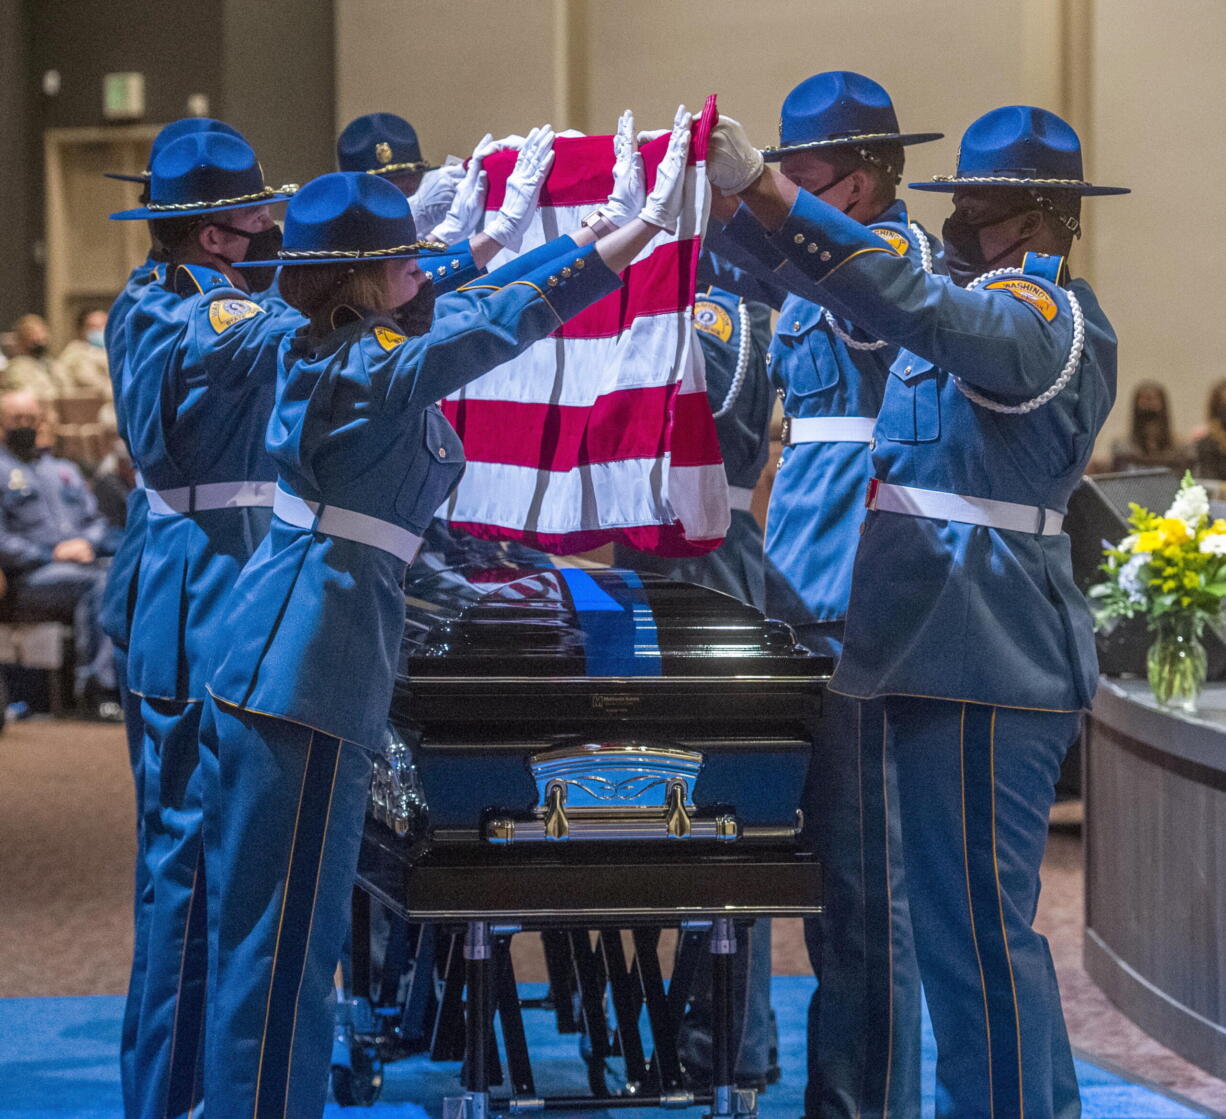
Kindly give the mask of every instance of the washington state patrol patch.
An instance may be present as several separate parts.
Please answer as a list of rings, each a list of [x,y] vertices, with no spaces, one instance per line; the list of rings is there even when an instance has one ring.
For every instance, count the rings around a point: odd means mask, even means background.
[[[697,329],[714,336],[725,342],[729,341],[733,332],[733,325],[731,317],[725,308],[712,301],[703,300],[694,302],[693,321]]]
[[[243,321],[263,312],[262,308],[252,301],[243,299],[218,299],[210,303],[208,315],[210,324],[218,335],[238,322]]]
[[[889,245],[900,255],[905,255],[911,247],[910,241],[901,233],[893,229],[881,227],[872,227],[872,232]]]
[[[1002,290],[1027,303],[1039,311],[1048,322],[1053,321],[1058,313],[1058,307],[1055,301],[1045,289],[1038,284],[1031,281],[1019,278],[1007,277],[985,284],[985,290]]]
[[[406,336],[387,327],[377,325],[374,329],[375,339],[384,350],[389,352],[406,341]]]

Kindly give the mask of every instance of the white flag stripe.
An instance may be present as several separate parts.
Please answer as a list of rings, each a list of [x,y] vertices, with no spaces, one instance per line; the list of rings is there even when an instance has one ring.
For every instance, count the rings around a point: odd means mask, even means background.
[[[553,345],[538,344],[467,385],[451,398],[457,400],[509,400],[525,403],[591,407],[599,397],[614,392],[639,388],[654,388],[679,382],[681,392],[705,392],[701,349],[686,316],[670,313],[637,318],[628,330],[614,337],[552,340]]]
[[[669,523],[683,519],[687,536],[692,539],[720,538],[728,531],[729,513],[723,464],[673,467],[666,456],[661,459],[630,459],[587,465],[565,472],[487,462],[468,462],[463,483],[437,514],[455,521],[494,525],[551,535]]]

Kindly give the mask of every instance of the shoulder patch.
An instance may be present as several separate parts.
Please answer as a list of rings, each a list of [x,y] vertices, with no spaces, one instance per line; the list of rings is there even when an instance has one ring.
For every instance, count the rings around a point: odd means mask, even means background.
[[[733,325],[731,317],[726,309],[719,304],[708,300],[695,301],[693,312],[693,321],[697,329],[714,336],[725,342],[729,341],[733,332]]]
[[[383,350],[390,351],[407,340],[405,335],[384,326],[375,326],[374,331],[374,337]]]
[[[249,300],[229,298],[225,299],[217,299],[210,303],[208,315],[210,324],[216,333],[220,334],[238,322],[243,321],[263,312],[263,308]]]
[[[889,245],[901,256],[906,254],[911,247],[910,241],[902,234],[896,230],[884,227],[872,227],[872,232]]]
[[[1053,321],[1058,313],[1058,307],[1055,301],[1043,287],[1032,281],[1020,278],[1006,277],[987,284],[984,290],[999,290],[1006,291],[1018,299],[1029,304],[1039,311],[1048,322]]]

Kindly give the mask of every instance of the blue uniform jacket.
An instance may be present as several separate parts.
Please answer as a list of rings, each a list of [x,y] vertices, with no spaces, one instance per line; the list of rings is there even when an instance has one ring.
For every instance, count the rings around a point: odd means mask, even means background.
[[[132,454],[150,490],[168,490],[209,483],[275,481],[276,473],[263,442],[275,392],[278,348],[282,339],[304,322],[301,315],[276,298],[257,303],[218,273],[205,267],[178,265],[167,282],[148,289],[127,318],[129,368],[123,379],[122,411]],[[225,630],[220,608],[241,567],[265,533],[272,513],[268,508],[238,507],[197,511],[190,515],[148,512],[129,656],[129,687],[139,695],[182,701],[202,700],[209,651]]]
[[[976,291],[962,290],[946,277],[924,275],[912,257],[897,255],[861,226],[802,191],[782,229],[770,238],[777,249],[870,331],[899,345],[877,422],[872,471],[885,482],[1023,504],[1062,513],[1116,396],[1116,338],[1089,285],[1078,279],[1063,287],[1038,273],[997,280]],[[1088,704],[1097,684],[1097,664],[1089,610],[1072,577],[1069,539],[882,512],[868,514],[856,558],[842,659],[832,687],[858,697],[900,694],[1049,710],[1077,710]],[[1070,291],[1084,311],[1084,353],[1070,383],[1048,403],[1026,414],[1002,414],[971,402],[954,379],[1005,405],[1026,402],[1054,385],[1069,356],[1074,330]]]
[[[92,491],[74,463],[44,453],[28,461],[20,459],[4,448],[0,448],[0,542],[0,569],[10,573],[19,573],[52,562],[53,548],[63,540],[82,538],[87,540],[98,555],[110,552],[110,524],[99,511]]]
[[[129,646],[132,613],[134,609],[138,569],[144,542],[147,503],[143,489],[139,485],[128,494],[123,536],[110,566],[99,610],[100,625],[109,638],[123,650]],[[128,316],[146,289],[164,277],[164,267],[151,256],[134,269],[108,312],[105,340],[119,435],[130,448],[123,409],[123,381],[127,351],[128,334],[124,328]]]
[[[432,329],[424,336],[404,339],[390,319],[375,316],[353,321],[320,340],[301,330],[282,345],[276,410],[268,430],[268,446],[284,487],[299,497],[375,517],[421,536],[465,469],[461,442],[435,402],[548,334],[564,320],[618,287],[619,281],[592,248],[579,249],[565,236],[528,254],[485,279],[439,301]],[[405,562],[380,548],[295,527],[276,517],[270,533],[243,572],[226,608],[228,641],[220,647],[208,688],[222,702],[297,722],[373,749],[382,743],[403,631]]]
[[[714,259],[718,271],[736,270],[730,281],[751,284],[749,289],[782,296],[779,318],[768,356],[770,371],[788,417],[875,417],[881,405],[891,363],[898,352],[893,343],[871,350],[852,349],[834,333],[824,315],[824,304],[839,316],[839,327],[854,340],[869,342],[877,340],[849,322],[829,293],[818,290],[806,273],[789,265],[748,210],[742,207],[715,242],[726,260]],[[839,621],[845,617],[851,588],[852,567],[864,513],[864,494],[871,469],[868,443],[800,443],[783,450],[771,495],[764,546],[773,571],[767,586],[767,612],[795,623]],[[880,243],[919,262],[922,255],[902,201],[895,202],[867,227]],[[935,270],[943,270],[940,244],[927,234]]]

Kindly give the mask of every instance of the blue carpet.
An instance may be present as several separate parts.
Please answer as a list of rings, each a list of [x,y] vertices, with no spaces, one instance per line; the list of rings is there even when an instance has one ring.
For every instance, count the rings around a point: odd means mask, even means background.
[[[122,1000],[116,996],[78,998],[0,999],[0,1118],[9,1119],[121,1119],[117,1056]],[[796,1119],[802,1112],[805,1010],[813,982],[796,976],[773,980],[773,1003],[778,1019],[783,1077],[762,1099],[762,1119]],[[416,1119],[440,1115],[442,1095],[454,1093],[457,1064],[436,1064],[420,1057],[388,1066],[381,1100],[366,1112],[328,1106],[329,1119],[387,1116]],[[1203,1113],[1143,1086],[1131,1083],[1086,1061],[1077,1060],[1084,1119],[1190,1119]],[[556,1035],[550,1012],[529,1011],[526,1019],[538,1092],[586,1092],[586,1079],[577,1055],[577,1037]],[[924,1055],[926,1115],[931,1115],[935,1048],[926,1026]],[[636,1111],[628,1114],[676,1119],[678,1112]]]

